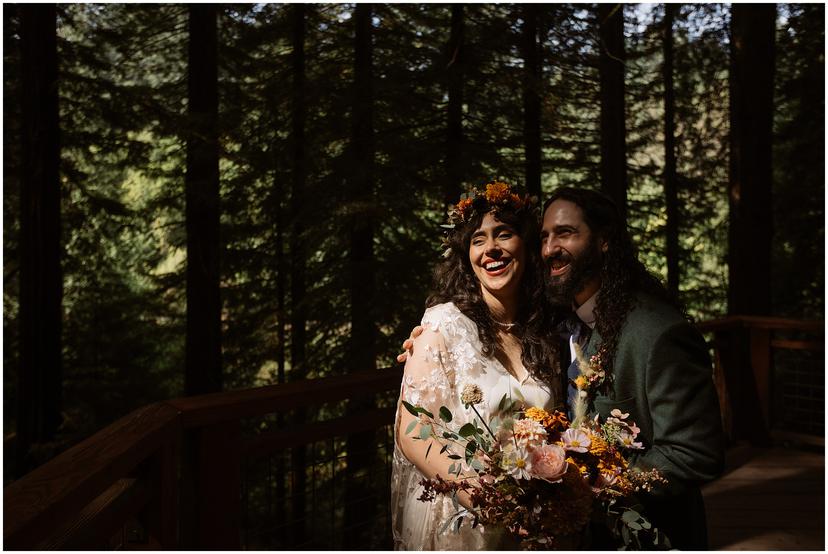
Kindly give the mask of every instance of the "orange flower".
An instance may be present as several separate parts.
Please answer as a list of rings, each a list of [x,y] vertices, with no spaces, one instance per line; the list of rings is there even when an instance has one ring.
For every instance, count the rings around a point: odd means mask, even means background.
[[[545,427],[550,427],[554,420],[550,414],[545,410],[541,408],[537,407],[529,407],[525,412],[525,416],[536,421],[540,423]]]
[[[509,185],[502,182],[496,181],[486,185],[485,199],[491,204],[496,204],[509,199],[511,194]]]

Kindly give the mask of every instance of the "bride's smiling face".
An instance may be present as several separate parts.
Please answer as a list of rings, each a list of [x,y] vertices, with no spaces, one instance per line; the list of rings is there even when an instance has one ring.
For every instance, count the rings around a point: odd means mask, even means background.
[[[490,212],[485,215],[480,226],[472,235],[469,248],[469,258],[474,272],[484,291],[502,299],[517,294],[526,263],[524,241],[514,227],[500,221]]]

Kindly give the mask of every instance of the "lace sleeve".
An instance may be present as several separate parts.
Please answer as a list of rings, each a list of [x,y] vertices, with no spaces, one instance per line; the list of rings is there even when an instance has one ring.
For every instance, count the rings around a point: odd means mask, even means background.
[[[448,406],[454,391],[455,374],[445,339],[440,332],[427,327],[414,343],[414,355],[410,357],[405,366],[401,394],[401,398],[409,403],[423,407],[434,413],[442,406]]]

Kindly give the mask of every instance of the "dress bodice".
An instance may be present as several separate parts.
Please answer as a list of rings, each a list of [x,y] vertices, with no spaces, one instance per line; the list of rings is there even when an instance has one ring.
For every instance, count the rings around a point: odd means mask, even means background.
[[[466,384],[476,384],[484,394],[483,402],[475,408],[486,421],[494,415],[503,396],[519,401],[525,407],[535,406],[552,409],[555,403],[555,396],[549,386],[528,376],[520,382],[493,356],[484,356],[476,324],[450,302],[428,308],[421,321],[425,332],[415,341],[414,352],[406,366],[401,386],[400,398],[412,404],[421,406],[436,414],[443,405],[453,413],[452,424],[458,427],[476,417],[473,410],[464,406],[459,398]],[[392,476],[392,514],[395,549],[465,550],[496,549],[501,537],[479,526],[473,529],[465,524],[458,534],[450,530],[440,533],[442,526],[454,511],[450,498],[442,497],[428,503],[417,501],[422,489],[419,483],[423,477],[417,469],[403,454],[398,442],[399,432],[400,408],[398,404]]]

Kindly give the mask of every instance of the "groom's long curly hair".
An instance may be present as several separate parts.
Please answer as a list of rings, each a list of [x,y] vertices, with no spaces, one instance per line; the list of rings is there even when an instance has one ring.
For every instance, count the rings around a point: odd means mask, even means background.
[[[665,288],[659,278],[650,272],[638,258],[637,251],[623,218],[612,199],[598,192],[587,189],[564,187],[554,191],[544,204],[543,214],[552,202],[561,199],[574,203],[581,209],[584,220],[592,233],[596,249],[601,239],[607,241],[607,250],[602,256],[600,271],[601,287],[596,299],[595,316],[595,328],[602,338],[601,350],[604,354],[603,364],[606,371],[611,371],[621,330],[627,316],[634,306],[637,293],[645,293],[660,299],[675,307],[686,317],[686,311],[677,298]]]
[[[559,381],[556,377],[560,368],[557,337],[550,322],[546,320],[550,311],[544,309],[545,299],[543,284],[543,267],[540,257],[539,228],[535,210],[523,210],[519,213],[503,210],[495,214],[498,220],[513,227],[522,238],[526,259],[526,266],[521,280],[516,325],[512,332],[522,340],[522,362],[532,377],[553,386]],[[480,283],[473,271],[469,257],[469,251],[472,234],[481,226],[485,213],[474,213],[468,221],[449,232],[447,239],[447,255],[435,270],[435,292],[428,297],[425,307],[431,307],[440,303],[451,302],[476,324],[484,355],[491,358],[497,347],[497,327],[484,300]]]

